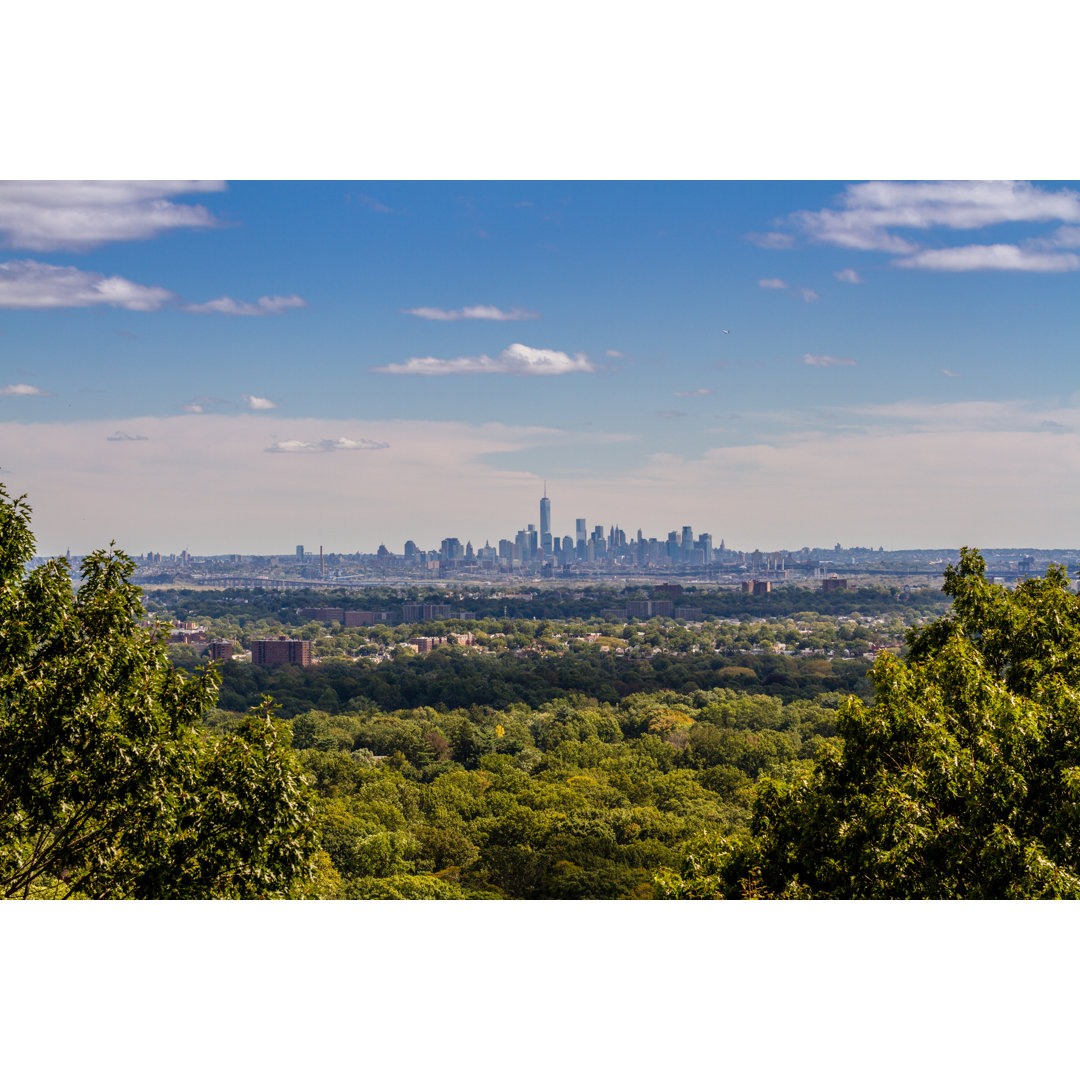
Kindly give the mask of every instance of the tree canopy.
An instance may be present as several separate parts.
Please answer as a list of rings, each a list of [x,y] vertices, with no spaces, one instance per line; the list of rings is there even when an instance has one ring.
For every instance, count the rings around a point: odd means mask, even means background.
[[[963,549],[958,566],[947,569],[944,590],[953,600],[952,612],[921,630],[910,632],[906,658],[879,655],[873,673],[876,696],[871,706],[849,698],[836,716],[841,748],[827,748],[812,770],[789,782],[766,778],[757,793],[749,834],[730,840],[703,835],[685,850],[680,868],[658,875],[659,895],[667,897],[958,898],[1080,897],[1080,603],[1062,567],[1051,567],[1044,578],[1028,580],[1011,591],[987,581],[984,561],[977,551]]]
[[[73,592],[67,560],[53,559],[26,574],[35,547],[25,498],[10,499],[0,484],[0,895],[11,897],[172,898],[259,897],[291,894],[308,878],[315,846],[312,800],[290,744],[290,733],[266,701],[227,734],[209,733],[199,721],[216,700],[219,675],[213,668],[187,677],[172,668],[163,645],[138,623],[143,613],[138,589],[130,583],[134,563],[117,549],[99,550],[82,561],[82,585]]]

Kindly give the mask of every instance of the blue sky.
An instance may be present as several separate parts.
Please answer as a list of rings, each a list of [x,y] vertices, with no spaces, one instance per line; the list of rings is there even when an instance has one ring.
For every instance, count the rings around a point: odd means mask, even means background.
[[[429,548],[447,534],[482,544],[535,522],[543,481],[548,482],[555,531],[571,533],[575,516],[660,536],[687,523],[745,549],[823,544],[1073,546],[1080,513],[1069,493],[1079,467],[1076,343],[1080,338],[1080,184],[1072,182],[210,182],[0,183],[0,477],[11,492],[29,492],[42,551],[85,550],[114,538],[127,550],[288,551],[297,543],[350,551],[414,541]]]

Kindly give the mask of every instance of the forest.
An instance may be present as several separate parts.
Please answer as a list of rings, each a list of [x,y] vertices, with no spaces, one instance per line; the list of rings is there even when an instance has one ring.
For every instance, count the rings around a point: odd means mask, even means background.
[[[755,785],[762,776],[793,778],[835,734],[836,695],[785,704],[779,697],[718,689],[709,691],[636,693],[609,704],[580,695],[556,699],[536,708],[518,702],[502,708],[475,705],[460,709],[418,708],[332,715],[316,709],[292,717],[292,743],[315,786],[322,850],[318,881],[319,896],[346,898],[446,898],[605,899],[654,898],[654,877],[660,867],[678,865],[685,843],[704,833],[728,836],[748,826]],[[240,716],[217,710],[207,715],[210,727],[229,728]]]
[[[948,606],[940,594],[903,594],[897,589],[877,588],[839,595],[801,590],[758,597],[729,592],[713,599],[727,614],[689,625],[669,619],[615,621],[597,616],[515,618],[505,615],[357,628],[303,620],[291,605],[308,597],[154,592],[152,600],[158,616],[194,622],[241,645],[257,636],[281,634],[313,640],[318,664],[264,668],[242,660],[216,664],[221,680],[218,705],[203,721],[214,731],[227,732],[267,695],[289,723],[293,748],[313,786],[321,848],[313,894],[329,898],[653,899],[665,869],[681,865],[690,846],[702,837],[734,837],[748,830],[757,788],[765,778],[787,783],[802,775],[836,738],[837,707],[850,694],[869,702],[874,650],[902,648],[905,631]],[[194,674],[205,661],[191,645],[170,647],[172,664]],[[445,641],[423,656],[407,646],[419,634]],[[821,600],[834,601],[841,614],[821,614]],[[429,602],[450,602],[444,593],[424,596]],[[593,606],[611,607],[610,589]]]

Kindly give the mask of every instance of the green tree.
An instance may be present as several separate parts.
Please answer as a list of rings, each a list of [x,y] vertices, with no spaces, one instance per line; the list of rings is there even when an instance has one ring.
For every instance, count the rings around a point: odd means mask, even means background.
[[[216,703],[218,675],[213,669],[186,678],[168,663],[166,647],[138,624],[143,613],[139,591],[129,580],[135,565],[118,550],[97,551],[82,562],[83,584],[73,593],[66,560],[53,559],[26,574],[35,547],[25,497],[11,500],[0,485],[0,895],[11,897],[173,898],[258,897],[290,894],[308,878],[315,846],[311,800],[289,744],[289,733],[267,700],[227,733],[213,733],[199,723],[204,712]]]
[[[944,592],[954,600],[951,613],[910,636],[905,660],[881,654],[873,670],[876,696],[872,707],[849,698],[836,719],[843,748],[823,759],[809,772],[791,782],[765,781],[756,800],[749,838],[729,842],[705,836],[686,849],[680,870],[664,872],[656,879],[660,896],[867,898],[1080,898],[1080,598],[1070,591],[1065,569],[1057,567],[1011,591],[986,581],[984,559],[965,548],[958,566],[946,570]]]

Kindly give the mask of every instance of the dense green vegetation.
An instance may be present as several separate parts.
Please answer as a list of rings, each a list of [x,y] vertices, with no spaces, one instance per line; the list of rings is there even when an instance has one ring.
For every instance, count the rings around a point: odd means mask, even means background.
[[[835,697],[785,704],[775,697],[724,690],[629,695],[615,705],[582,698],[557,700],[535,710],[517,703],[505,709],[413,710],[332,715],[316,710],[292,718],[293,740],[319,794],[319,826],[329,863],[320,878],[322,895],[343,897],[520,898],[652,898],[657,869],[677,863],[683,845],[702,833],[731,836],[748,824],[755,783],[763,777],[793,777],[835,735]],[[235,718],[223,712],[210,715],[211,724],[227,727]]]
[[[729,840],[714,831],[686,847],[680,869],[659,875],[660,895],[696,897],[921,898],[1080,898],[1080,602],[1062,568],[1051,567],[1045,578],[1029,580],[1013,591],[987,583],[982,556],[964,549],[959,566],[946,574],[945,592],[955,601],[951,614],[912,636],[906,661],[883,655],[874,670],[876,697],[871,707],[849,698],[836,717],[840,744],[827,750],[812,772],[790,779],[767,779],[757,791],[750,831]]]
[[[788,658],[774,654],[721,656],[711,655],[629,657],[592,650],[578,654],[478,656],[464,648],[448,646],[421,657],[408,651],[388,662],[325,662],[306,668],[291,666],[267,670],[242,661],[223,664],[220,707],[235,711],[248,709],[268,693],[279,703],[283,716],[292,717],[314,708],[334,715],[376,708],[389,711],[426,706],[457,710],[474,706],[505,708],[517,702],[533,708],[576,693],[612,705],[633,694],[672,690],[687,692],[724,688],[772,694],[785,701],[810,698],[826,692],[869,694],[869,659],[836,661]]]
[[[506,594],[493,589],[451,590],[375,587],[358,590],[265,589],[205,590],[183,589],[156,589],[147,595],[147,610],[161,612],[180,620],[219,620],[243,633],[259,624],[299,627],[305,620],[296,613],[298,608],[345,607],[389,612],[397,620],[403,603],[446,603],[474,614],[477,619],[513,619],[598,620],[605,609],[621,607],[629,600],[649,597],[653,590],[634,586],[625,588],[597,585],[572,589],[544,588],[529,592]],[[942,613],[949,605],[938,589],[871,586],[830,592],[790,585],[759,596],[728,588],[686,588],[674,603],[701,608],[704,615],[724,619],[789,617],[800,612],[814,612],[830,617],[862,612],[899,616],[907,620]]]
[[[653,898],[657,880],[704,838],[736,838],[748,829],[758,785],[800,777],[835,739],[836,706],[849,694],[870,700],[870,651],[902,640],[905,628],[941,606],[941,598],[902,608],[896,590],[873,590],[860,611],[849,594],[844,615],[830,616],[789,603],[793,615],[747,615],[688,626],[666,619],[626,623],[597,618],[485,618],[359,628],[305,621],[271,595],[245,602],[202,594],[157,598],[161,614],[191,620],[242,643],[256,636],[281,633],[313,640],[319,664],[265,669],[241,660],[223,663],[219,709],[206,717],[211,727],[227,730],[251,704],[270,694],[292,724],[293,741],[317,794],[323,853],[315,892],[326,897],[503,898]],[[404,646],[418,633],[447,640],[424,656]],[[174,663],[194,669],[201,660],[190,645],[172,648]]]
[[[138,589],[129,583],[134,564],[119,552],[97,552],[82,562],[83,585],[73,594],[66,561],[54,558],[27,575],[24,569],[34,550],[25,500],[9,500],[0,485],[0,896],[26,898],[240,898],[310,894],[311,860],[316,849],[312,797],[288,742],[288,731],[266,705],[236,719],[228,732],[210,733],[200,720],[216,699],[216,672],[184,678],[169,664],[165,649],[137,624],[142,611]]]

